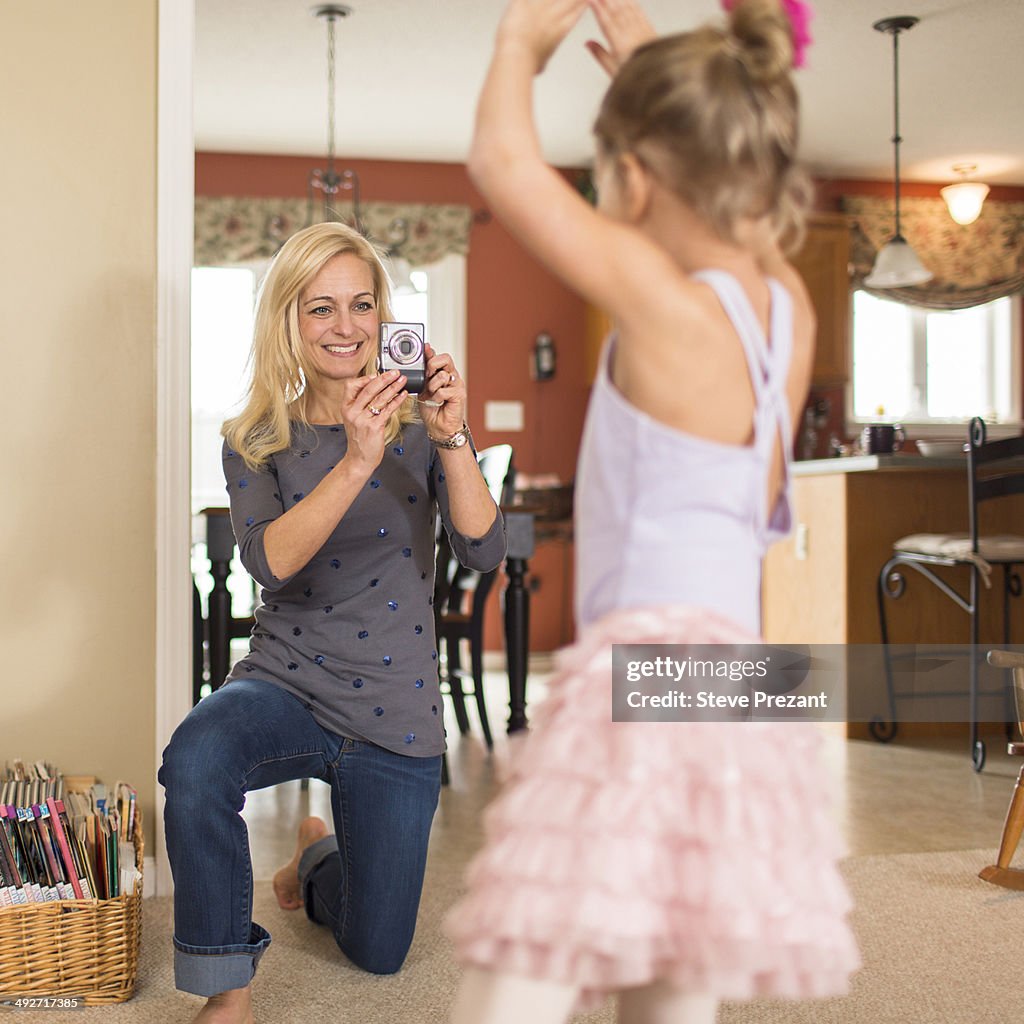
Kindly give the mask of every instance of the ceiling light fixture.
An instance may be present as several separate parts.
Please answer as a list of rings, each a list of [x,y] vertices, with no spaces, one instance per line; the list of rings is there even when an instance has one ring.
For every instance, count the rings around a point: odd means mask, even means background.
[[[961,176],[961,180],[941,189],[940,194],[945,201],[952,219],[962,225],[972,224],[979,216],[985,199],[989,191],[989,186],[983,183],[966,180],[977,168],[975,164],[957,164],[953,166],[953,171]]]
[[[308,176],[307,223],[313,224],[316,205],[316,194],[320,192],[320,221],[340,219],[335,208],[336,197],[343,191],[351,192],[353,210],[351,226],[361,233],[365,233],[362,226],[358,175],[354,170],[344,169],[339,172],[335,168],[335,113],[336,99],[335,22],[352,14],[352,8],[342,4],[320,5],[312,10],[314,16],[325,20],[327,27],[327,154],[326,169],[313,169]]]
[[[898,41],[900,32],[908,30],[918,23],[919,18],[911,16],[896,16],[874,22],[873,29],[893,35],[894,129],[892,139],[894,154],[895,233],[877,254],[873,270],[865,279],[865,285],[876,288],[893,288],[913,286],[927,282],[933,275],[925,268],[912,248],[900,232],[900,177],[899,148],[902,141],[899,128],[899,86]]]

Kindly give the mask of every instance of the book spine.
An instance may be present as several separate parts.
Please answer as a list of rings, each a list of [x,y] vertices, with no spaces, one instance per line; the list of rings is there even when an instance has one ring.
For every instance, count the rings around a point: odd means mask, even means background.
[[[65,882],[57,860],[41,805],[36,803],[31,806],[31,812],[35,820],[42,845],[43,851],[57,895],[56,899],[74,898],[71,890],[65,887]]]
[[[63,809],[63,803],[59,804],[52,796],[47,798],[46,805],[49,812],[49,824],[57,843],[63,864],[64,872],[69,882],[74,898],[81,899],[85,898],[79,877],[79,871],[71,850],[60,816],[58,808]]]

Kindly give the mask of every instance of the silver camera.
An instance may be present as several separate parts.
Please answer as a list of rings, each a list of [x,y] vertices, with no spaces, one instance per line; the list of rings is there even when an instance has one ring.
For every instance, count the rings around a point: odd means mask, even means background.
[[[407,377],[406,390],[411,394],[417,394],[422,391],[426,377],[425,334],[424,324],[416,323],[382,322],[380,326],[380,336],[379,355],[380,371],[397,370]]]

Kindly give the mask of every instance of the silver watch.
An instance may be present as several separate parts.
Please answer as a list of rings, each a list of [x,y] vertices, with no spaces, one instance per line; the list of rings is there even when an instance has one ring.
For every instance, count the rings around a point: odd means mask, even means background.
[[[429,440],[438,448],[443,449],[452,450],[460,448],[470,443],[470,431],[467,425],[464,423],[462,428],[446,438],[440,439],[432,437],[428,435]]]

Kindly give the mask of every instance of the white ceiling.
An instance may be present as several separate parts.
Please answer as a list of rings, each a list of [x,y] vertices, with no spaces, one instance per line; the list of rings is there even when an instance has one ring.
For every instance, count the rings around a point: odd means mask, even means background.
[[[1024,186],[1024,1],[1012,0],[816,0],[808,67],[798,74],[803,106],[803,154],[812,171],[825,177],[892,177],[892,37],[872,30],[873,21],[892,15],[918,15],[921,23],[900,37],[901,162],[903,180],[951,180],[953,163],[975,163],[979,180]],[[338,61],[336,150],[340,157],[462,162],[468,146],[476,98],[503,0],[349,0],[355,13],[336,24]],[[326,28],[307,0],[196,0],[195,123],[197,149],[319,156],[326,151]],[[606,79],[581,44],[598,33],[588,13],[537,83],[538,120],[546,155],[556,165],[585,165],[591,152],[589,128]],[[714,0],[647,0],[646,6],[659,33],[680,30],[717,15]]]

